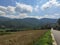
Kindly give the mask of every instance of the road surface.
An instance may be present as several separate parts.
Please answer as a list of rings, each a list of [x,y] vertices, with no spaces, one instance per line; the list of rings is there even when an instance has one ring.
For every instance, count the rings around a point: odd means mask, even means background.
[[[52,32],[57,43],[57,45],[60,45],[60,31],[54,30],[52,30]]]

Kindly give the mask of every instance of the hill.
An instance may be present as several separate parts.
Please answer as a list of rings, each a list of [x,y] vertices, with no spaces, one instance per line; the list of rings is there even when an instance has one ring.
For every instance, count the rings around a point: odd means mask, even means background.
[[[5,17],[0,17],[0,28],[15,28],[24,29],[28,28],[26,29],[32,29],[36,28],[34,29],[39,28],[42,26],[46,25],[47,24],[51,25],[57,22],[57,19],[53,19],[45,18],[41,19],[31,18],[17,19],[13,19]]]

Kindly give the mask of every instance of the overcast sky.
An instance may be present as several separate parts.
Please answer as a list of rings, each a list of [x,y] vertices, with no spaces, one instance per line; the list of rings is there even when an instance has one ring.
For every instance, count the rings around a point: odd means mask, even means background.
[[[12,18],[28,18],[26,17],[31,18],[39,18],[37,19],[44,18],[56,18],[54,19],[59,18],[60,18],[60,0],[0,0],[0,16],[2,16]]]

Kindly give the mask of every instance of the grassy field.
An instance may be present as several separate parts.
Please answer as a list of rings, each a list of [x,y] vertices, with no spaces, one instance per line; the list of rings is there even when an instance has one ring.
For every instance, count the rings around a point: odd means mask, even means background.
[[[52,45],[53,39],[52,41],[51,32],[49,31],[45,33],[34,45]]]
[[[0,35],[0,45],[33,45],[44,33],[48,30],[32,30],[30,31],[31,30],[27,31],[14,32],[12,34],[4,35]]]

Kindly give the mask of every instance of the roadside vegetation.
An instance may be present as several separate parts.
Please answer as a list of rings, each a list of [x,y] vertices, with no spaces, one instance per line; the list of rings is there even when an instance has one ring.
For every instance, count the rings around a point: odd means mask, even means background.
[[[45,33],[34,45],[52,45],[52,44],[53,40],[52,42],[51,32],[49,31]]]

